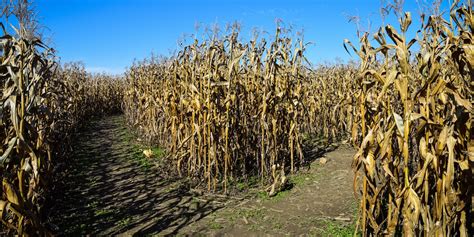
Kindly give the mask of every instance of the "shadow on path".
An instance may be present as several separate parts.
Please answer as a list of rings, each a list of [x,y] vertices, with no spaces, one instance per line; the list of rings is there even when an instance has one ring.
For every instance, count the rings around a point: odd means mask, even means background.
[[[123,116],[111,116],[103,119],[91,122],[88,128],[79,133],[73,151],[73,158],[67,168],[67,176],[56,189],[54,196],[54,205],[51,209],[50,222],[57,225],[59,234],[64,236],[89,234],[94,235],[109,235],[124,234],[128,235],[167,234],[177,234],[180,229],[214,212],[222,207],[211,200],[205,200],[194,198],[180,180],[166,179],[162,177],[157,169],[153,168],[146,169],[133,159],[135,152],[132,145],[124,141],[128,133],[124,125]]]

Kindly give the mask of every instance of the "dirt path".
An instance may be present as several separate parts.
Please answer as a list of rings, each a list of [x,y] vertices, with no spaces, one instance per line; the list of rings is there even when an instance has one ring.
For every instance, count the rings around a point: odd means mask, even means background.
[[[219,208],[208,203],[203,203],[196,208],[192,208],[193,196],[187,192],[180,181],[163,179],[156,169],[145,164],[135,157],[138,155],[135,146],[125,141],[129,135],[121,115],[98,121],[94,121],[90,124],[89,128],[81,133],[74,149],[74,161],[68,171],[69,175],[62,186],[63,192],[57,195],[56,204],[52,211],[52,218],[51,222],[57,224],[60,231],[64,236],[89,234],[94,235],[111,235],[126,233],[143,235],[164,232],[174,235],[182,228]]]
[[[220,236],[347,236],[353,236],[357,209],[352,188],[353,175],[350,169],[351,159],[354,153],[353,149],[346,146],[342,146],[332,152],[327,153],[324,157],[328,161],[323,165],[317,160],[312,163],[310,169],[306,171],[301,171],[289,179],[295,186],[290,190],[283,192],[272,198],[262,196],[229,206],[210,214],[194,225],[184,228],[181,232],[186,235],[195,235],[192,233]]]
[[[51,210],[50,222],[57,225],[58,233],[66,236],[87,234],[96,235],[188,235],[241,236],[286,235],[341,236],[351,232],[355,208],[352,190],[352,173],[349,166],[354,151],[346,146],[326,154],[328,162],[322,166],[317,160],[311,164],[311,168],[289,178],[294,185],[292,189],[281,193],[271,199],[258,192],[251,193],[254,197],[246,200],[223,199],[218,196],[196,196],[190,193],[182,181],[164,178],[156,168],[145,160],[137,146],[127,140],[131,136],[125,127],[122,116],[113,116],[98,121],[94,121],[79,135],[74,151],[73,161],[66,170],[68,174],[57,188],[54,201],[55,205]]]

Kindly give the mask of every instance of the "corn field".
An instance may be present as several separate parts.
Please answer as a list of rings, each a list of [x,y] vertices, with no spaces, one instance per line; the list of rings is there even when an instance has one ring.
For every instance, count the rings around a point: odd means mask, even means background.
[[[302,36],[277,25],[274,36],[262,37],[256,32],[249,41],[242,40],[239,25],[233,25],[223,35],[215,34],[203,39],[194,38],[192,44],[184,46],[175,54],[167,58],[153,57],[134,63],[122,77],[88,73],[81,63],[60,64],[53,50],[22,27],[11,35],[1,23],[0,52],[0,79],[3,87],[0,111],[1,148],[0,169],[2,188],[0,195],[0,218],[6,234],[31,235],[51,235],[42,217],[44,204],[53,180],[55,164],[71,156],[74,135],[91,117],[123,112],[130,128],[149,144],[158,145],[166,149],[165,160],[179,176],[190,177],[196,185],[209,191],[229,193],[236,182],[258,177],[272,196],[284,187],[288,177],[298,171],[309,158],[306,151],[315,137],[326,144],[347,141],[357,149],[353,159],[354,192],[359,195],[359,212],[357,228],[364,236],[396,235],[419,236],[469,236],[473,234],[472,200],[474,149],[474,75],[473,10],[471,1],[463,2],[455,1],[446,15],[421,15],[421,25],[414,39],[406,38],[413,22],[411,13],[395,13],[399,19],[399,30],[391,25],[382,25],[372,37],[369,33],[362,34],[357,46],[346,39],[344,47],[357,55],[360,61],[342,64],[312,66],[304,56],[309,47]]]

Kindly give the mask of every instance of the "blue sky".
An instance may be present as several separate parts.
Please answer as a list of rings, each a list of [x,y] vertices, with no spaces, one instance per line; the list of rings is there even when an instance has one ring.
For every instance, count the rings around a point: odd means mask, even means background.
[[[52,46],[57,50],[62,62],[73,61],[83,61],[90,72],[104,71],[110,73],[121,73],[136,59],[140,60],[151,55],[150,53],[166,55],[177,49],[177,40],[194,33],[196,23],[204,25],[220,24],[222,28],[229,22],[238,21],[242,26],[242,37],[248,37],[254,27],[274,33],[276,17],[282,19],[286,25],[293,25],[295,29],[304,29],[306,41],[315,42],[307,51],[307,58],[314,64],[334,61],[337,57],[344,60],[351,59],[341,44],[345,38],[357,41],[355,37],[356,28],[354,24],[348,22],[347,16],[360,16],[362,25],[365,29],[371,19],[372,31],[380,24],[379,9],[381,5],[379,0],[318,0],[308,1],[292,0],[284,1],[230,0],[226,1],[206,0],[199,1],[147,0],[36,0],[35,4],[38,11],[39,20],[47,29],[46,34],[52,38]],[[405,9],[417,13],[419,5],[413,0],[405,2]]]

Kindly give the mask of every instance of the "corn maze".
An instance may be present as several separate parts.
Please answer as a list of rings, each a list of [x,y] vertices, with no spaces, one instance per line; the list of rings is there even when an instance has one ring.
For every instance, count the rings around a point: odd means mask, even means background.
[[[374,34],[362,33],[358,42],[343,41],[345,49],[359,59],[354,63],[312,66],[305,56],[309,46],[303,37],[277,25],[272,37],[255,34],[248,41],[241,40],[239,25],[234,25],[221,35],[216,34],[204,39],[194,38],[193,42],[167,58],[154,57],[133,63],[122,77],[88,73],[81,63],[59,63],[53,50],[22,27],[12,32],[1,22],[0,53],[0,78],[2,85],[0,168],[2,183],[0,198],[0,214],[3,233],[23,235],[53,235],[45,224],[43,205],[48,196],[58,162],[70,159],[76,133],[92,118],[122,112],[129,126],[144,142],[164,147],[169,168],[178,176],[191,178],[208,193],[232,194],[235,182],[257,177],[263,188],[269,187],[269,196],[274,195],[286,186],[287,178],[298,172],[307,161],[305,149],[312,137],[319,137],[327,144],[346,141],[356,149],[352,164],[358,207],[357,227],[353,235],[374,236],[470,236],[474,235],[472,210],[474,146],[474,44],[473,40],[474,16],[471,1],[463,2],[455,1],[444,15],[421,15],[420,25],[415,38],[407,38],[413,20],[411,13],[396,13],[399,25],[382,25]]]

